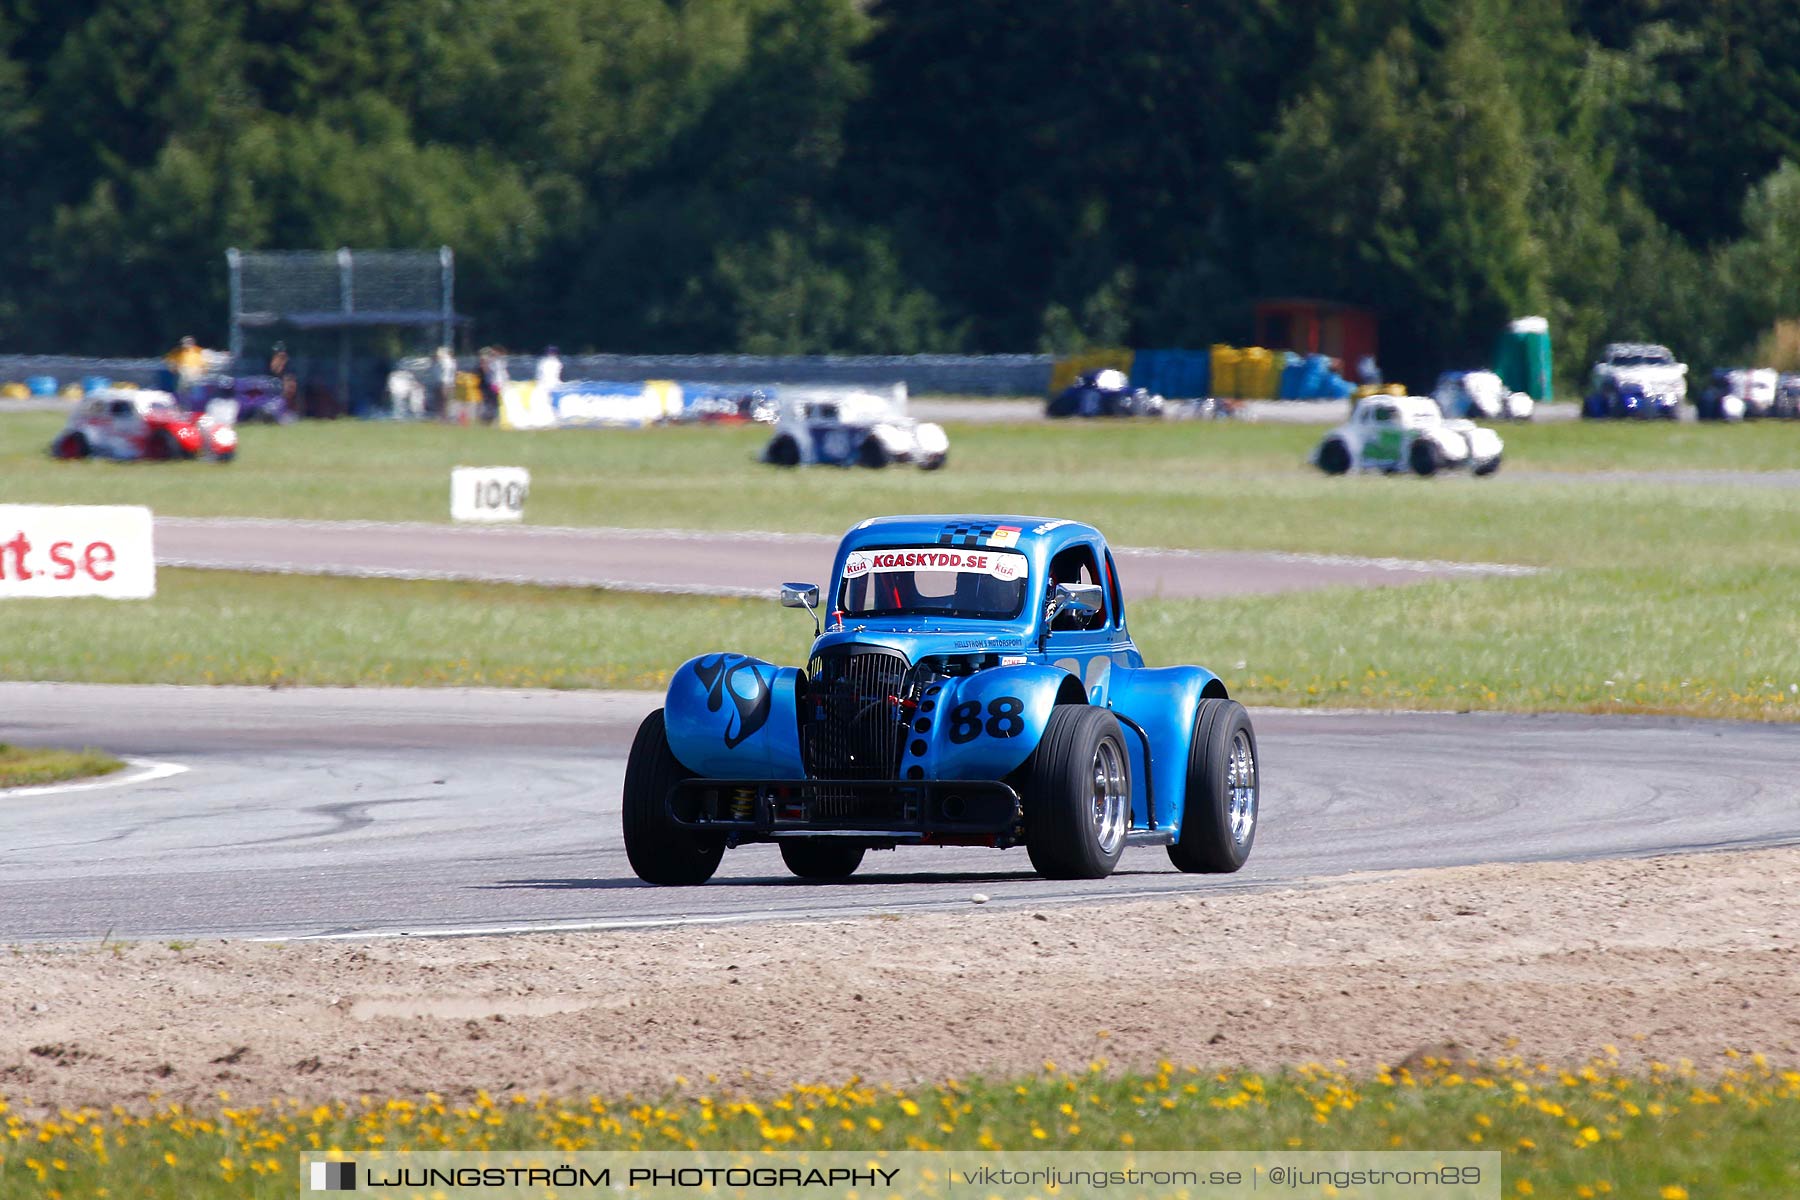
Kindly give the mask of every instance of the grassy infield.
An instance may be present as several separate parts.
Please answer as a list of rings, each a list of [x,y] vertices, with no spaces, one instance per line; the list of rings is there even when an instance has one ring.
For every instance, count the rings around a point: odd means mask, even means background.
[[[519,463],[533,469],[532,520],[544,523],[838,531],[862,515],[902,511],[1018,511],[1082,515],[1122,544],[1287,550],[1528,563],[1549,569],[1531,578],[1465,579],[1379,592],[1344,590],[1229,601],[1129,600],[1134,630],[1152,660],[1208,662],[1250,703],[1663,712],[1773,720],[1800,719],[1800,490],[1593,479],[1588,471],[1800,467],[1800,425],[1731,428],[1546,426],[1508,429],[1509,469],[1549,473],[1533,480],[1322,480],[1299,465],[1318,431],[1275,426],[957,429],[947,472],[775,472],[753,464],[759,431],[677,430],[630,434],[505,435],[468,429],[318,426],[250,432],[234,467],[49,464],[40,456],[55,418],[17,415],[0,420],[0,502],[143,502],[164,513],[443,520],[449,465]],[[142,1124],[80,1113],[37,1122],[0,1110],[0,1195],[54,1189],[71,1196],[130,1178],[137,1194],[291,1195],[295,1152],[334,1145],[447,1146],[902,1148],[1494,1148],[1506,1153],[1506,1193],[1585,1196],[1781,1195],[1800,1188],[1790,1149],[1800,1134],[1800,1074],[1724,1060],[1696,1076],[1668,1069],[1624,1075],[1604,1060],[1572,1074],[1524,1063],[1440,1064],[1356,1079],[1311,1066],[1272,1079],[1166,1071],[1155,1077],[1058,1076],[999,1084],[956,1084],[906,1095],[848,1085],[745,1100],[437,1102],[158,1113]],[[135,681],[651,686],[686,654],[727,646],[787,659],[801,652],[807,630],[771,605],[480,586],[293,580],[165,571],[155,602],[19,607],[0,629],[0,678]]]
[[[508,461],[532,468],[534,523],[839,531],[865,514],[910,511],[1031,511],[1089,517],[1118,544],[1269,549],[1525,563],[1553,569],[1531,578],[1472,578],[1384,591],[1341,590],[1217,601],[1164,600],[1127,591],[1134,633],[1153,661],[1209,664],[1247,703],[1656,712],[1777,720],[1800,719],[1800,489],[1593,479],[1588,470],[1800,467],[1800,424],[1722,428],[1564,425],[1508,428],[1509,466],[1497,480],[1323,479],[1299,465],[1318,431],[1284,426],[1027,427],[958,429],[946,472],[776,472],[754,464],[758,429],[507,435],[479,429],[323,425],[249,430],[235,466],[62,464],[43,459],[54,417],[16,415],[0,423],[0,501],[149,503],[157,512],[443,521],[449,465]],[[157,600],[136,606],[96,602],[18,609],[0,631],[0,677],[210,683],[463,684],[650,687],[688,654],[728,647],[789,661],[804,650],[804,620],[765,604],[480,586],[260,579],[165,571]]]
[[[111,756],[93,749],[74,751],[14,746],[0,743],[0,788],[29,787],[106,774],[119,770],[125,764]]]

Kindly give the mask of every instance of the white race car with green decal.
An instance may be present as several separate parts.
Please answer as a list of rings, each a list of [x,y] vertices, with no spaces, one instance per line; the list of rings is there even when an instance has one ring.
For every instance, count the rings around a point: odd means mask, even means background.
[[[1428,397],[1377,395],[1359,401],[1349,422],[1327,433],[1310,460],[1327,474],[1340,475],[1352,471],[1411,472],[1428,477],[1446,469],[1468,468],[1476,475],[1490,475],[1499,469],[1504,444],[1497,433],[1467,420],[1446,420],[1435,400]]]

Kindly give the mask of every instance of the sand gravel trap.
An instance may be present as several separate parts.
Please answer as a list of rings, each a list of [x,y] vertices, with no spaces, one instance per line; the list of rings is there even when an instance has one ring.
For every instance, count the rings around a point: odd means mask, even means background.
[[[1121,1068],[1156,1061],[1266,1067],[1340,1056],[1358,1067],[1451,1043],[1467,1054],[1582,1060],[1612,1042],[1627,1059],[1688,1057],[1705,1066],[1729,1047],[1764,1051],[1775,1063],[1800,1063],[1800,929],[1791,897],[1800,848],[1640,860],[1448,869],[1333,881],[1271,893],[1008,911],[972,906],[968,912],[820,923],[472,939],[268,944],[137,945],[13,950],[0,977],[0,1093],[19,1107],[202,1100],[228,1088],[235,1099],[497,1091],[655,1092],[712,1075],[747,1088],[860,1076],[899,1083],[1108,1061]]]

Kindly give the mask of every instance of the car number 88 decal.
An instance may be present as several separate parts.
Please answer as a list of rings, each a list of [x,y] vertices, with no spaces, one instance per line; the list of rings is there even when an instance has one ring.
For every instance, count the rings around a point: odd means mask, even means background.
[[[1000,696],[989,701],[986,708],[987,720],[983,723],[981,702],[972,700],[958,705],[950,711],[950,742],[961,745],[971,741],[985,732],[988,736],[1002,739],[1014,737],[1023,732],[1023,700],[1014,696]]]

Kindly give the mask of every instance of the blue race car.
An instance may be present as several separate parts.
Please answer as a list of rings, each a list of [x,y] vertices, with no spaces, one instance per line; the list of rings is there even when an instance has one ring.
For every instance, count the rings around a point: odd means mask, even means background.
[[[1038,873],[1054,879],[1103,878],[1114,870],[1126,845],[1162,845],[1183,872],[1233,872],[1244,864],[1256,836],[1260,782],[1256,738],[1248,715],[1213,673],[1197,666],[1147,667],[1128,633],[1114,557],[1097,529],[1078,522],[1030,517],[905,516],[869,519],[851,529],[837,549],[822,632],[817,585],[784,584],[780,602],[812,612],[817,636],[804,671],[729,652],[700,656],[676,670],[663,707],[644,719],[632,747],[624,779],[623,834],[629,861],[641,880],[664,885],[700,885],[714,874],[726,848],[773,840],[795,876],[836,880],[853,874],[868,850],[908,845],[1025,846]]]

